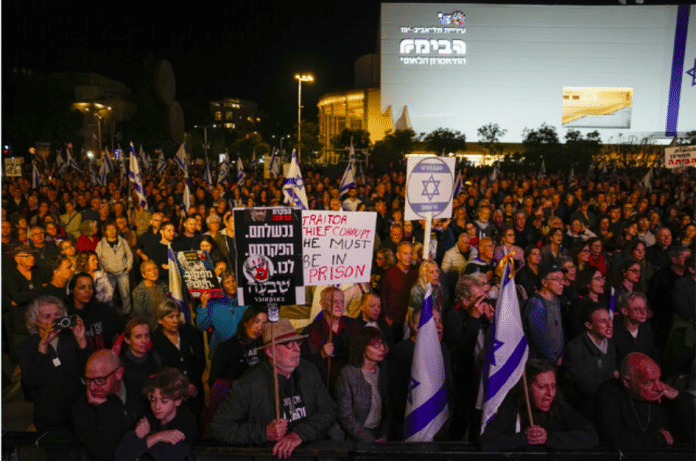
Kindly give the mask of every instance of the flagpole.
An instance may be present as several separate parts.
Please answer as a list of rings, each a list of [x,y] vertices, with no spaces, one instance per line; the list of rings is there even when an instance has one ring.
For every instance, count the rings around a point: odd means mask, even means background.
[[[275,322],[271,322],[272,353],[273,368],[274,388],[274,396],[275,410],[276,420],[280,419],[279,402],[279,386],[276,368],[276,349],[275,326]]]
[[[523,382],[525,398],[528,415],[530,423],[530,425],[534,425],[534,424],[531,407],[529,396],[528,386],[526,374],[526,365],[522,375],[523,379]]]
[[[423,260],[430,260],[430,237],[432,229],[432,212],[427,212],[425,220],[426,224],[424,233],[423,252]]]

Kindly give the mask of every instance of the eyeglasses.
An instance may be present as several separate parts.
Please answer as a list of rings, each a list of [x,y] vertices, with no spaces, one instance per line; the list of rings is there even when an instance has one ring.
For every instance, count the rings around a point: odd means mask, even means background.
[[[605,280],[605,277],[600,275],[600,276],[591,277],[593,278],[591,279],[597,281],[601,281]]]
[[[118,367],[108,374],[104,376],[91,378],[85,377],[81,378],[82,383],[87,386],[93,381],[95,385],[101,386],[105,385],[109,377],[115,373],[116,371],[120,369],[120,367]]]

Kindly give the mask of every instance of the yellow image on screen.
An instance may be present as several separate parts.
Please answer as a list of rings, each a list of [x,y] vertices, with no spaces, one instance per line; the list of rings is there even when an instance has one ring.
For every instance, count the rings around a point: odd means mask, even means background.
[[[631,111],[633,99],[633,88],[599,87],[563,87],[562,124],[568,127],[611,128],[630,128]]]

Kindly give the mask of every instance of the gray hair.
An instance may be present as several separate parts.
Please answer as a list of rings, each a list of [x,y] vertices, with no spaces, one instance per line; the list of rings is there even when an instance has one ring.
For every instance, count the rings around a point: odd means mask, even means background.
[[[28,331],[32,334],[38,334],[39,330],[37,324],[39,313],[42,307],[53,305],[57,306],[61,312],[61,316],[67,316],[67,311],[63,302],[54,296],[48,295],[44,296],[41,296],[33,300],[29,306],[25,314],[26,324]]]

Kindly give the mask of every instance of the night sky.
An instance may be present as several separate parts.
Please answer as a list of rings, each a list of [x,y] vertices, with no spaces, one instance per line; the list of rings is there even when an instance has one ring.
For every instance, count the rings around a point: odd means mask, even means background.
[[[177,100],[205,106],[207,101],[227,97],[237,97],[257,101],[262,109],[274,117],[294,120],[297,104],[297,83],[293,77],[296,72],[312,72],[317,80],[312,84],[303,84],[303,103],[307,119],[316,118],[316,101],[324,93],[351,85],[353,81],[353,62],[361,55],[377,51],[380,5],[377,0],[311,1],[232,0],[223,2],[195,2],[117,1],[85,2],[70,0],[33,1],[15,0],[2,2],[3,67],[24,67],[40,72],[93,72],[124,82],[133,92],[137,91],[144,56],[150,53],[157,59],[168,59],[173,66],[177,83]],[[578,3],[569,1],[556,1],[551,3]],[[585,1],[581,3],[612,3]]]

